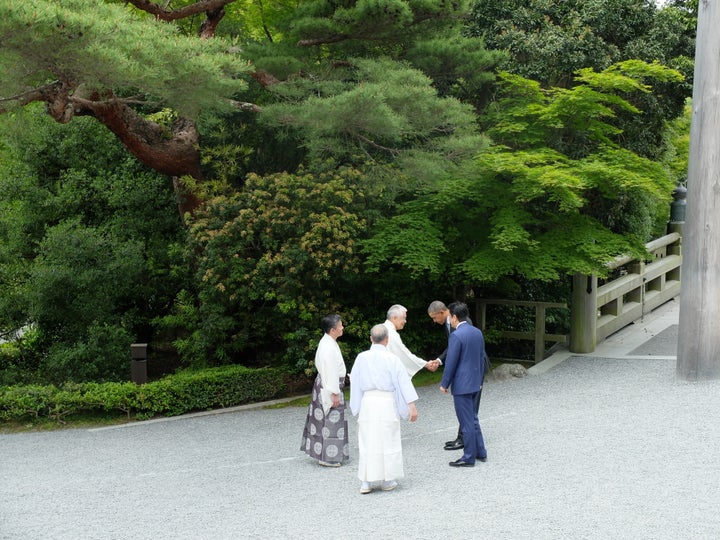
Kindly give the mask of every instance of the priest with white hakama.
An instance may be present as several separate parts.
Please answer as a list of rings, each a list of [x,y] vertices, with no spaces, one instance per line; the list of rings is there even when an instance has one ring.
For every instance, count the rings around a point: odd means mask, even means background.
[[[361,482],[361,494],[371,493],[374,483],[380,483],[381,490],[388,491],[397,487],[397,479],[404,476],[401,437],[400,417],[415,422],[418,414],[415,404],[418,396],[407,371],[398,357],[387,350],[388,331],[385,325],[379,324],[371,329],[371,347],[357,356],[350,375],[350,406],[352,413],[358,417],[358,431],[359,453],[358,476]]]

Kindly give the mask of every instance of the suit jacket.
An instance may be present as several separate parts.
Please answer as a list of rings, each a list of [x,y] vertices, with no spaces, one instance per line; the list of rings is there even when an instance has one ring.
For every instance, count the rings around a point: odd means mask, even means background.
[[[450,388],[452,395],[458,395],[479,392],[482,386],[485,372],[485,358],[484,337],[479,329],[466,322],[460,324],[450,336],[448,348],[441,385],[444,388]]]
[[[448,336],[448,342],[450,339],[450,335],[455,331],[451,325],[447,321],[443,325],[445,332]],[[445,364],[445,358],[447,358],[447,347],[445,347],[445,351],[441,352],[438,358],[441,364]],[[487,353],[485,353],[485,373],[489,372],[490,366],[490,360],[487,356]],[[472,324],[472,320],[469,316],[467,319],[468,324]]]

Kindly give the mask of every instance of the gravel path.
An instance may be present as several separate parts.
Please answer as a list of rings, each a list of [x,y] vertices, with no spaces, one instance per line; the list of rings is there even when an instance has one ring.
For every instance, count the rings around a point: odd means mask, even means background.
[[[433,387],[419,388],[419,422],[402,424],[406,474],[397,490],[360,495],[357,477],[356,420],[350,419],[351,463],[338,469],[323,468],[299,451],[305,408],[264,409],[251,408],[138,423],[124,427],[0,435],[0,538],[37,540],[88,539],[172,539],[399,538],[430,539],[466,535],[472,538],[515,539],[575,539],[618,538],[637,539],[718,538],[720,523],[717,507],[720,500],[720,382],[686,383],[675,380],[675,338],[668,329],[677,322],[677,305],[672,305],[611,337],[591,356],[563,352],[535,367],[527,378],[485,384],[480,412],[489,458],[472,469],[452,469],[447,464],[460,454],[443,450],[443,442],[454,437],[457,427],[450,398]]]

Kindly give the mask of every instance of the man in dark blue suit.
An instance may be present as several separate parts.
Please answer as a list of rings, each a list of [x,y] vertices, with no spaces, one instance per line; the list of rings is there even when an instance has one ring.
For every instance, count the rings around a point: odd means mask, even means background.
[[[435,300],[428,306],[428,314],[432,320],[436,323],[444,326],[448,339],[454,329],[450,324],[450,313],[443,301]],[[456,439],[446,442],[444,446],[444,450],[459,450],[464,448],[463,437],[461,429],[459,426]],[[444,364],[448,351],[447,346],[436,360],[440,366]],[[482,388],[476,398],[474,403],[476,413],[479,409],[479,405],[481,397]],[[486,374],[489,370],[489,360],[486,354],[484,356],[484,368]],[[474,324],[468,315],[467,321],[470,325]]]
[[[450,313],[450,324],[454,330],[450,335],[444,370],[440,390],[446,394],[450,388],[453,396],[455,410],[463,436],[464,452],[462,457],[449,463],[452,467],[473,467],[477,458],[484,462],[487,458],[486,451],[475,404],[483,385],[485,361],[484,339],[481,331],[467,322],[469,313],[466,303],[455,302],[448,306]]]

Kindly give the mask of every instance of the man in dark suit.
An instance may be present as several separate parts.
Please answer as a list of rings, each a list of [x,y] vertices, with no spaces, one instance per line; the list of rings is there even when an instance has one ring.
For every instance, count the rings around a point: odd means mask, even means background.
[[[428,307],[428,314],[435,323],[444,326],[448,340],[454,329],[450,324],[450,312],[445,304],[441,301],[435,299]],[[461,428],[459,427],[456,439],[445,442],[444,450],[459,450],[464,448],[463,437]],[[436,360],[440,365],[444,365],[448,350],[446,347]],[[479,409],[482,390],[478,394],[474,403],[476,413]],[[484,359],[485,364],[484,367],[486,373],[489,368],[489,360],[485,354]],[[472,326],[472,320],[468,316],[467,321]]]
[[[443,376],[440,389],[445,394],[451,389],[456,413],[463,436],[464,452],[462,457],[448,464],[454,467],[473,467],[476,460],[486,461],[487,455],[475,405],[483,384],[485,368],[485,356],[484,339],[481,331],[467,322],[468,318],[468,309],[465,303],[455,302],[449,305],[450,321],[453,331],[450,335]]]

